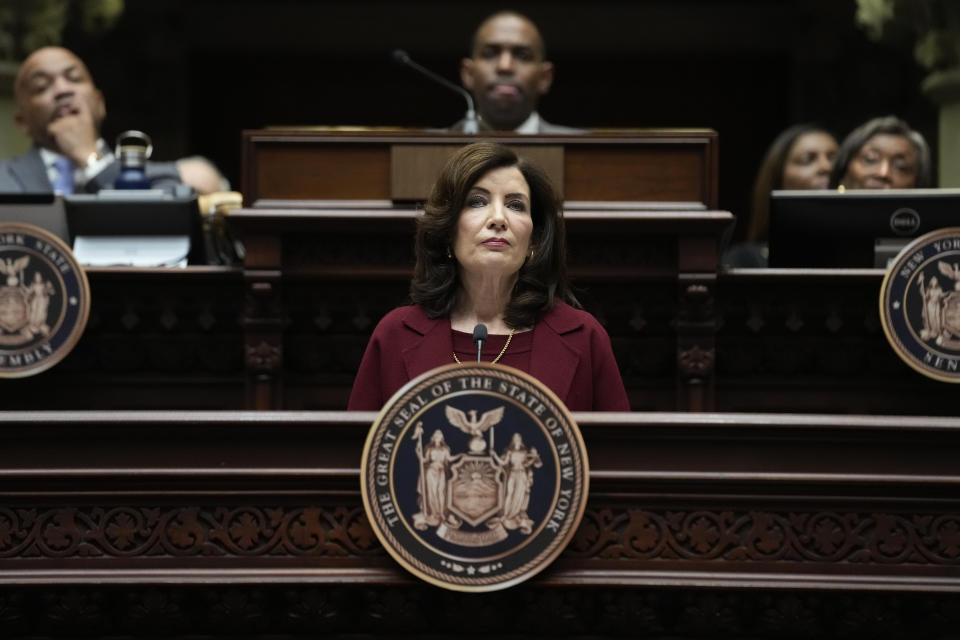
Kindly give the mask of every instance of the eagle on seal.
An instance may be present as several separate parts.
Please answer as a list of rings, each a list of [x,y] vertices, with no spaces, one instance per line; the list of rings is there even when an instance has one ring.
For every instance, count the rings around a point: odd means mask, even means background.
[[[470,410],[466,413],[447,404],[445,408],[445,416],[450,423],[464,432],[472,436],[469,445],[471,453],[482,453],[486,446],[482,434],[491,427],[499,423],[503,419],[504,411],[503,406],[483,413],[478,419],[476,410]],[[470,418],[466,417],[469,412]]]

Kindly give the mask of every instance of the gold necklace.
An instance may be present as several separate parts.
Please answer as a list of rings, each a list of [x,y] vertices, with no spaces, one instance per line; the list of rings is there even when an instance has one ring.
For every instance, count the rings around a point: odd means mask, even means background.
[[[502,358],[508,347],[516,330],[514,327],[510,332],[506,341],[502,349],[495,359],[492,360],[491,363],[496,363]],[[453,352],[453,358],[457,364],[462,364],[455,352]]]

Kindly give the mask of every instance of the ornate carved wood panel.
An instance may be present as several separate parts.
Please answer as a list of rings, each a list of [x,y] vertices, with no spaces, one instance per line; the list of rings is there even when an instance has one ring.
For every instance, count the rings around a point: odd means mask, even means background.
[[[72,353],[54,369],[31,378],[2,381],[3,409],[110,408],[242,408],[244,372],[241,319],[243,308],[242,271],[223,267],[193,267],[182,269],[87,268],[93,304],[85,333]]]
[[[698,583],[705,571],[711,581],[827,586],[960,585],[960,479],[955,461],[960,449],[960,422],[952,418],[846,418],[723,414],[582,414],[580,418],[591,457],[591,498],[578,537],[559,562],[553,578],[561,582],[646,583],[653,574],[672,575],[677,582]],[[4,414],[0,471],[5,479],[0,494],[0,582],[19,572],[55,568],[63,578],[81,579],[92,570],[134,576],[143,571],[186,578],[203,576],[205,568],[260,569],[279,579],[307,558],[317,580],[328,579],[321,567],[338,567],[338,576],[359,578],[378,566],[381,577],[395,572],[372,537],[359,502],[358,461],[372,413],[255,413],[165,414],[116,412],[87,414]]]
[[[377,321],[390,309],[404,303],[413,264],[412,243],[416,211],[382,204],[376,207],[343,204],[329,209],[286,208],[241,210],[232,214],[232,224],[255,247],[246,257],[246,275],[262,290],[248,289],[248,308],[264,309],[261,298],[283,291],[273,311],[256,316],[255,326],[270,327],[269,339],[257,332],[254,347],[275,355],[284,363],[274,372],[263,371],[250,385],[264,389],[256,408],[327,409],[344,407],[365,343]],[[673,210],[645,211],[580,208],[567,213],[570,276],[584,305],[606,325],[635,409],[709,409],[712,405],[714,310],[712,299],[720,236],[733,220],[729,213]],[[267,275],[282,273],[282,282],[261,282]]]
[[[878,310],[882,270],[781,270],[740,270],[719,275],[717,297],[721,326],[717,339],[717,408],[721,410],[795,411],[834,413],[885,413],[929,415],[957,415],[958,409],[949,385],[923,377],[898,359],[884,336]]]
[[[577,414],[591,456],[591,498],[576,538],[551,569],[515,590],[478,596],[441,593],[410,578],[387,557],[369,530],[359,498],[358,455],[373,413],[249,412],[165,413],[161,412],[29,413],[0,413],[0,620],[6,637],[196,636],[251,637],[324,633],[428,634],[563,636],[597,635],[666,638],[721,637],[947,637],[960,619],[956,593],[960,586],[960,423],[957,419],[709,414]],[[489,612],[462,629],[465,610]]]

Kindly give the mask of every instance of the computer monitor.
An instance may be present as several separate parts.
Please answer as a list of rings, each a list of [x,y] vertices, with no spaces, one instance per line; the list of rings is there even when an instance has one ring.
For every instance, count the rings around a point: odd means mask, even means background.
[[[189,187],[179,191],[146,190],[142,191],[108,190],[93,194],[78,194],[65,196],[64,200],[71,245],[77,251],[77,239],[105,238],[108,245],[111,239],[123,238],[130,244],[140,239],[161,238],[189,238],[188,263],[201,264],[205,262],[202,225],[195,193]]]
[[[0,193],[0,222],[17,222],[31,224],[46,230],[55,235],[69,245],[70,241],[67,222],[62,199],[50,193]]]
[[[769,234],[769,266],[776,267],[885,268],[888,261],[913,238],[938,228],[960,226],[960,189],[903,189],[899,190],[849,190],[842,192],[831,190],[775,191],[771,194]]]

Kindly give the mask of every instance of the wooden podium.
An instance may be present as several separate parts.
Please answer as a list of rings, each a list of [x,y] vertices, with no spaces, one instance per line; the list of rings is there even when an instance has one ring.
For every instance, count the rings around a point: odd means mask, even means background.
[[[544,166],[566,202],[684,203],[683,208],[717,209],[717,176],[718,148],[716,131],[700,129],[624,131],[565,136],[504,134],[478,136],[417,131],[335,130],[326,129],[306,130],[265,129],[243,132],[243,164],[242,187],[246,207],[288,207],[298,201],[377,201],[406,202],[424,200],[446,158],[460,146],[482,139],[505,143]]]
[[[374,414],[343,411],[362,351],[377,320],[405,299],[411,268],[414,223],[428,173],[468,136],[404,132],[259,131],[244,133],[244,188],[248,207],[229,215],[230,227],[247,245],[242,266],[175,269],[89,268],[93,304],[87,330],[74,352],[57,367],[33,378],[0,381],[0,636],[19,637],[433,637],[862,638],[946,638],[955,635],[960,615],[960,429],[952,387],[920,377],[892,355],[877,321],[878,270],[720,270],[719,253],[734,216],[716,209],[716,134],[712,132],[632,132],[560,137],[497,136],[504,142],[539,153],[565,193],[570,275],[579,297],[609,331],[634,413],[577,415],[590,456],[591,488],[586,514],[573,543],[547,571],[515,589],[491,594],[449,594],[417,582],[397,568],[375,541],[360,504],[358,470],[363,440]]]
[[[373,412],[117,412],[41,413],[0,411],[0,607],[4,637],[206,637],[229,638],[328,637],[486,637],[537,638],[576,637],[731,638],[952,638],[960,605],[960,498],[960,419],[670,413],[576,414],[590,455],[590,497],[574,541],[545,572],[510,590],[483,594],[452,594],[415,580],[391,560],[374,538],[360,501],[359,459]]]
[[[257,327],[245,349],[273,354],[277,368],[265,368],[252,389],[253,407],[290,406],[277,399],[300,384],[291,376],[282,376],[287,341],[276,310],[289,308],[288,300],[311,296],[297,285],[303,277],[333,278],[351,288],[359,312],[353,324],[366,332],[389,308],[402,304],[412,265],[411,246],[416,203],[425,199],[447,157],[463,145],[481,139],[498,141],[535,160],[548,171],[564,199],[569,239],[571,276],[582,285],[655,279],[682,281],[681,304],[697,306],[715,277],[722,236],[732,225],[731,214],[714,211],[717,199],[717,134],[713,130],[641,130],[554,136],[503,134],[476,136],[416,131],[266,130],[243,132],[245,210],[233,213],[230,221],[247,242],[246,275],[261,294],[254,306],[265,313],[248,325]],[[700,411],[712,406],[709,367],[704,370],[698,354],[713,352],[710,332],[696,329],[682,341],[680,358],[696,370],[677,383],[675,405]],[[313,398],[344,401],[343,391],[313,381]],[[375,283],[377,279],[393,281],[388,294]],[[350,357],[358,358],[363,344],[353,344]],[[368,305],[369,295],[379,301],[375,309]],[[691,323],[680,321],[681,332]]]

